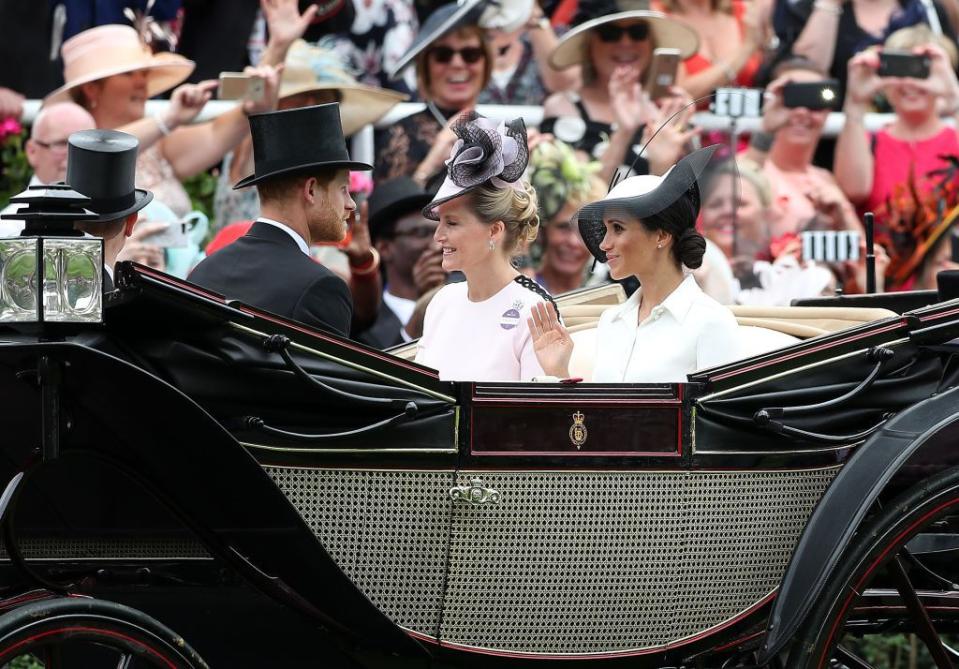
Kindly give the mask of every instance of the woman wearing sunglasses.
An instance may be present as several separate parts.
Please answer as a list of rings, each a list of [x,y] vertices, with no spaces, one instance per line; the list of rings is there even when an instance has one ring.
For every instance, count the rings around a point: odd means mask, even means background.
[[[447,4],[433,12],[424,24],[413,44],[391,73],[393,77],[415,61],[417,87],[420,97],[427,105],[423,111],[413,114],[378,132],[376,139],[377,158],[374,167],[374,181],[410,176],[423,186],[441,174],[455,137],[450,129],[451,124],[461,112],[475,107],[480,93],[490,80],[493,60],[482,28],[464,23],[477,2]]]
[[[537,195],[524,176],[529,157],[524,121],[518,118],[505,125],[466,113],[452,126],[458,140],[449,156],[449,173],[433,200],[422,210],[425,217],[439,221],[433,238],[442,249],[442,268],[447,271],[462,271],[467,281],[447,285],[434,296],[426,311],[423,332],[416,355],[416,361],[439,370],[440,379],[464,381],[525,381],[542,374],[526,323],[533,305],[553,299],[533,281],[521,275],[509,262],[521,242],[535,238],[539,223]]]
[[[549,58],[551,66],[560,70],[581,64],[583,85],[578,93],[556,93],[544,102],[544,122],[540,128],[601,162],[600,176],[607,180],[620,165],[633,165],[642,142],[644,124],[655,124],[661,110],[643,91],[654,50],[658,47],[677,48],[682,59],[697,53],[699,41],[695,33],[685,25],[657,12],[641,10],[620,12],[613,8],[606,12],[600,12],[590,4],[587,15],[600,17],[584,21],[565,34]],[[673,89],[677,96],[663,99],[663,109],[677,110],[682,106],[681,90]],[[641,173],[648,171],[648,167],[642,159],[635,167]],[[677,156],[665,162],[671,165]]]

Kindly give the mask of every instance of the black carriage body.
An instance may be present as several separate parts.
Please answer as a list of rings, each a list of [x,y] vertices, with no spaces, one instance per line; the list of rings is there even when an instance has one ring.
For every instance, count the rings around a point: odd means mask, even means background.
[[[775,599],[783,577],[791,589],[817,586],[808,566],[842,552],[869,503],[959,461],[959,453],[942,454],[956,434],[946,427],[924,458],[871,468],[889,470],[881,485],[850,474],[847,492],[832,486],[850,462],[882,450],[882,424],[951,385],[950,352],[931,348],[955,337],[959,304],[936,305],[698,374],[685,384],[455,384],[440,382],[433,371],[330,335],[314,332],[138,266],[123,265],[103,328],[43,343],[10,334],[0,346],[4,481],[29,468],[51,436],[36,369],[52,363],[62,372],[58,458],[32,473],[16,503],[16,542],[32,575],[140,608],[184,635],[213,666],[258,666],[255,651],[280,645],[289,658],[348,658],[378,666],[432,661],[457,665],[583,663],[664,666],[723,657],[766,640],[767,618],[795,622],[805,603]],[[825,494],[846,513],[846,528],[821,546],[807,537],[832,521],[812,515]],[[0,565],[11,592],[24,585],[22,572],[7,557]],[[849,393],[879,368],[874,380],[835,407],[829,400]],[[793,419],[777,408],[823,406]],[[293,367],[276,351],[285,346]]]

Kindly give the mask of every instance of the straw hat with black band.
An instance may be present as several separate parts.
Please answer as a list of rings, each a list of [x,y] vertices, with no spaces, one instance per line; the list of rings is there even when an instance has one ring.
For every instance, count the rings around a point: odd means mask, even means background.
[[[699,47],[699,38],[692,28],[659,12],[646,10],[635,10],[613,13],[586,21],[575,27],[563,36],[549,57],[549,64],[556,69],[564,69],[588,61],[588,47],[591,34],[597,28],[603,25],[624,21],[642,21],[649,25],[653,43],[657,48],[677,48],[680,52],[680,58],[685,59],[695,54]]]
[[[65,41],[61,50],[64,66],[64,76],[65,84],[48,95],[44,100],[45,105],[57,102],[69,101],[76,96],[83,85],[117,75],[143,70],[147,76],[147,96],[153,97],[171,89],[186,80],[196,66],[194,62],[180,55],[169,53],[153,53],[142,41],[136,30],[130,26],[111,24],[88,29]]]

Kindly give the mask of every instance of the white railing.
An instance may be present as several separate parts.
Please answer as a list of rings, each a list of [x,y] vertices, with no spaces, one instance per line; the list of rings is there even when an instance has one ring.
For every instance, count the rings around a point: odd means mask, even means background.
[[[529,126],[538,126],[542,119],[542,106],[479,105],[476,111],[491,118],[507,120],[522,116]],[[372,163],[375,155],[373,144],[373,126],[366,126],[352,137],[352,157],[356,160],[361,160]],[[423,103],[402,103],[397,105],[377,123],[375,127],[386,127],[407,116],[424,108]],[[725,116],[717,116],[707,112],[698,112],[693,120],[697,126],[707,130],[729,130],[733,119]],[[235,107],[237,103],[230,101],[209,101],[195,122],[210,120]],[[837,136],[844,123],[844,114],[837,112],[829,113],[823,132],[824,136]],[[893,114],[866,114],[865,125],[868,130],[877,130],[893,120]],[[31,123],[40,109],[41,100],[29,100],[24,103],[23,123]],[[760,118],[739,118],[736,122],[738,132],[749,132],[759,128]],[[163,114],[169,102],[164,100],[152,100],[147,102],[146,114]]]

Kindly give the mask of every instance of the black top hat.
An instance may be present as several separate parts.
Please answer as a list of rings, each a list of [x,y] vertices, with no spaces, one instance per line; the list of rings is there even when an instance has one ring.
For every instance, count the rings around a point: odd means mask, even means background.
[[[68,139],[68,155],[66,183],[77,192],[89,198],[84,207],[98,215],[96,219],[85,219],[85,222],[100,222],[124,218],[146,206],[154,198],[152,193],[134,186],[136,163],[139,143],[136,137],[119,131],[95,129],[75,132]]]
[[[413,212],[419,212],[432,200],[433,195],[411,178],[406,176],[396,178],[377,184],[369,198],[369,225],[371,236],[377,238],[385,235],[397,220]]]
[[[233,189],[244,188],[272,177],[290,175],[319,168],[343,168],[357,170],[372,170],[372,165],[352,160],[348,154],[342,129],[338,102],[253,115],[249,117],[253,143],[254,163],[254,174],[248,176],[237,183]]]

